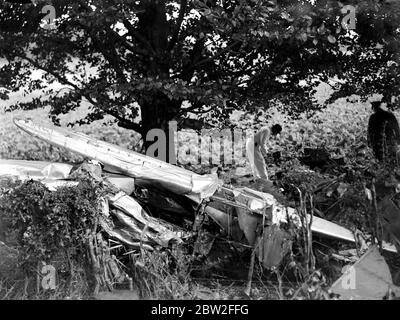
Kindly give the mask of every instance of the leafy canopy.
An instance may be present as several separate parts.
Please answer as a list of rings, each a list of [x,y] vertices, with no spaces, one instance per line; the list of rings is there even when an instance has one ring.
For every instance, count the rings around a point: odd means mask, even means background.
[[[294,114],[321,108],[312,98],[317,85],[322,81],[332,84],[336,90],[332,99],[353,94],[367,95],[373,93],[382,93],[387,102],[399,96],[399,26],[400,5],[395,1],[386,1],[280,0],[276,1],[256,0],[95,0],[53,0],[57,15],[54,29],[43,28],[41,9],[46,2],[40,0],[36,5],[1,2],[0,7],[0,57],[6,59],[0,69],[0,99],[8,99],[7,92],[25,88],[28,93],[41,89],[42,95],[26,103],[17,103],[8,109],[31,109],[51,105],[50,115],[55,123],[59,123],[59,116],[79,107],[83,100],[90,103],[90,114],[77,122],[84,125],[110,114],[120,126],[145,134],[151,127],[165,128],[166,122],[172,119],[181,119],[190,113],[203,114],[210,112],[212,121],[224,121],[233,110],[262,108],[281,102],[287,112]],[[346,4],[356,7],[356,29],[349,32],[341,25],[345,14],[341,10]],[[33,70],[42,70],[41,77],[32,81]],[[53,83],[60,83],[63,88],[48,86]]]

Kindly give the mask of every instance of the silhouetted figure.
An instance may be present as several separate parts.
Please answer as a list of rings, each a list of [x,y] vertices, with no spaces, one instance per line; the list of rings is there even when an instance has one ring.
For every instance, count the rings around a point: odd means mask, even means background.
[[[400,143],[400,130],[398,122],[395,116],[392,112],[386,111],[381,108],[382,102],[378,101],[372,103],[372,108],[374,112],[370,117],[368,127],[368,144],[372,149],[375,156],[379,161],[391,162],[396,160],[396,156],[397,148]]]

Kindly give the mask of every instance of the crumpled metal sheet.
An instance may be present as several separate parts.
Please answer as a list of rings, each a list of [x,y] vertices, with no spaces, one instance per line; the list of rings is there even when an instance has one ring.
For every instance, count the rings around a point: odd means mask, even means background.
[[[209,216],[220,226],[222,230],[224,230],[226,234],[234,240],[240,242],[246,239],[243,231],[240,227],[238,221],[238,217],[234,216],[233,215],[207,205],[204,212]]]
[[[247,205],[249,209],[263,213],[262,215],[253,213],[248,210],[241,208],[236,208],[239,225],[243,231],[248,242],[252,246],[256,246],[257,250],[256,252],[259,259],[262,263],[264,268],[269,269],[279,266],[282,260],[291,249],[292,241],[290,234],[280,228],[281,223],[286,223],[289,218],[295,225],[299,226],[299,217],[294,209],[285,207],[277,201],[273,195],[257,191],[247,188],[243,188],[234,192],[236,202]]]
[[[134,178],[146,180],[155,186],[159,186],[178,194],[192,194],[197,196],[200,200],[212,196],[221,185],[216,175],[199,175],[185,169],[167,163],[120,147],[106,142],[91,138],[87,135],[56,127],[51,128],[35,124],[30,120],[24,120],[14,119],[14,123],[20,128],[29,134],[53,145],[65,148],[71,151],[82,155],[87,158],[97,160],[117,171]]]
[[[157,219],[148,215],[136,200],[122,192],[108,198],[110,205],[118,209],[118,211],[114,212],[118,219],[125,225],[131,228],[133,233],[139,235],[139,241],[141,236],[144,242],[151,240],[164,247],[168,247],[171,241],[178,243],[182,243],[182,239],[186,234],[183,232],[177,232],[168,228],[160,219]],[[145,228],[147,232],[144,232]]]
[[[295,209],[284,206],[277,201],[273,195],[255,190],[246,187],[244,188],[236,189],[234,192],[235,200],[239,203],[247,206],[248,210],[241,208],[236,208],[240,228],[242,229],[250,245],[255,245],[256,241],[258,237],[257,230],[261,230],[261,226],[270,225],[274,225],[279,227],[281,223],[287,223],[288,217],[295,226],[300,227],[301,225],[300,219]],[[258,212],[261,214],[254,214],[254,212]]]
[[[0,177],[6,177],[17,178],[23,181],[32,179],[33,180],[41,181],[52,191],[53,191],[62,186],[74,186],[78,183],[74,181],[64,181],[62,180],[74,178],[70,175],[73,166],[69,164],[41,161],[15,160],[0,160]],[[135,186],[134,179],[130,177],[123,176],[119,174],[111,174],[105,173],[105,180],[110,183],[119,190],[123,191],[129,195],[134,191]]]
[[[0,160],[0,176],[17,176],[21,180],[27,180],[31,179],[36,180],[40,180],[63,179],[67,179],[72,169],[72,165],[61,163],[56,163],[41,161],[13,160]]]
[[[45,185],[48,189],[50,191],[55,191],[59,188],[64,187],[74,187],[78,185],[80,183],[76,181],[62,180],[50,180],[44,179],[46,180],[40,180],[41,183]]]
[[[239,188],[234,191],[236,201],[245,205],[252,211],[264,214],[266,209],[270,209],[270,215],[268,218],[272,224],[276,224],[287,223],[288,216],[293,224],[300,226],[301,224],[300,218],[294,208],[287,207],[278,202],[274,196],[270,194],[258,191],[246,187],[244,188]]]
[[[115,174],[106,174],[105,180],[120,190],[123,191],[128,195],[132,194],[135,189],[135,180],[132,178],[119,175]]]
[[[237,215],[238,213],[238,223],[240,228],[243,232],[246,238],[249,245],[254,246],[256,242],[260,226],[261,226],[262,222],[262,216],[258,215],[252,214],[243,210],[244,209],[239,209]]]
[[[343,275],[332,285],[331,290],[334,293],[340,295],[340,298],[346,300],[382,300],[386,295],[390,289],[396,289],[393,284],[391,274],[388,266],[381,254],[380,254],[377,246],[373,245],[355,264],[347,268]]]
[[[268,216],[264,218],[270,221],[271,224],[279,225],[283,223],[288,223],[288,217],[292,224],[298,227],[301,227],[301,221],[297,212],[294,208],[286,207],[278,202],[273,195],[248,188],[241,188],[234,191],[235,197],[238,202],[247,205],[250,211],[251,210],[262,213],[262,210],[265,210],[269,208],[269,215],[267,210],[263,213],[268,215]],[[352,242],[355,242],[354,233],[350,230],[337,224],[313,215],[311,227],[312,232],[325,236]],[[383,249],[390,252],[397,252],[396,246],[383,240]],[[237,208],[238,215],[247,215],[252,214],[247,211]],[[243,217],[241,221],[247,220],[254,224],[254,219],[244,219]],[[243,226],[243,221],[242,223],[242,231],[249,227]],[[308,215],[307,220],[310,221],[310,216]],[[255,240],[253,235],[250,239]]]
[[[284,230],[280,229],[278,225],[271,225],[271,226],[264,228],[263,234],[261,240],[258,250],[258,256],[260,261],[262,261],[263,267],[267,269],[271,269],[277,267],[281,264],[283,258],[291,251],[292,245],[292,238],[289,233]]]
[[[115,239],[128,246],[132,248],[138,249],[142,249],[151,251],[155,249],[151,245],[142,242],[136,238],[132,237],[129,233],[123,230],[115,228],[110,227],[106,222],[105,220],[101,219],[100,224],[103,229],[111,238]]]

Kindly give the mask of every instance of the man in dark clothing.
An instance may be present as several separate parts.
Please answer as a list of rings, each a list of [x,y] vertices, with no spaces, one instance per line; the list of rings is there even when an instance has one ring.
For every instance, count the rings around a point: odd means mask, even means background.
[[[397,149],[400,144],[400,130],[398,122],[395,116],[392,112],[386,111],[381,108],[382,102],[376,101],[372,103],[372,108],[374,112],[370,117],[368,127],[368,144],[372,149],[375,156],[379,161],[391,162],[396,160]]]

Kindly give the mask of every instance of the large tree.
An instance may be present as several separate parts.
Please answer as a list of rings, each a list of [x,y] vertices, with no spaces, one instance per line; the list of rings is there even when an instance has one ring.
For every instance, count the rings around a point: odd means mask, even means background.
[[[280,100],[293,113],[320,108],[311,97],[319,82],[335,79],[335,98],[354,93],[365,95],[376,92],[383,93],[386,100],[399,95],[399,6],[396,1],[363,0],[359,1],[307,0],[134,0],[52,0],[57,16],[55,29],[43,28],[41,9],[46,2],[38,0],[36,5],[1,3],[0,8],[0,57],[7,58],[7,63],[0,69],[1,85],[12,91],[24,86],[29,90],[43,90],[43,96],[26,103],[19,103],[9,108],[31,109],[51,105],[50,115],[56,124],[60,115],[76,109],[84,99],[91,104],[90,113],[78,123],[89,123],[110,114],[120,126],[134,130],[144,136],[152,128],[166,129],[169,119],[183,119],[188,113],[211,114],[214,121],[226,119],[233,109],[266,107]],[[356,7],[355,29],[350,32],[341,25],[348,11],[341,12],[346,4]],[[30,77],[35,68],[44,72],[41,79],[31,81]],[[64,90],[55,90],[48,86],[52,81],[65,85]],[[2,91],[0,99],[7,99],[7,95]],[[95,68],[95,73],[88,72],[88,67]],[[141,121],[136,121],[140,109]]]

